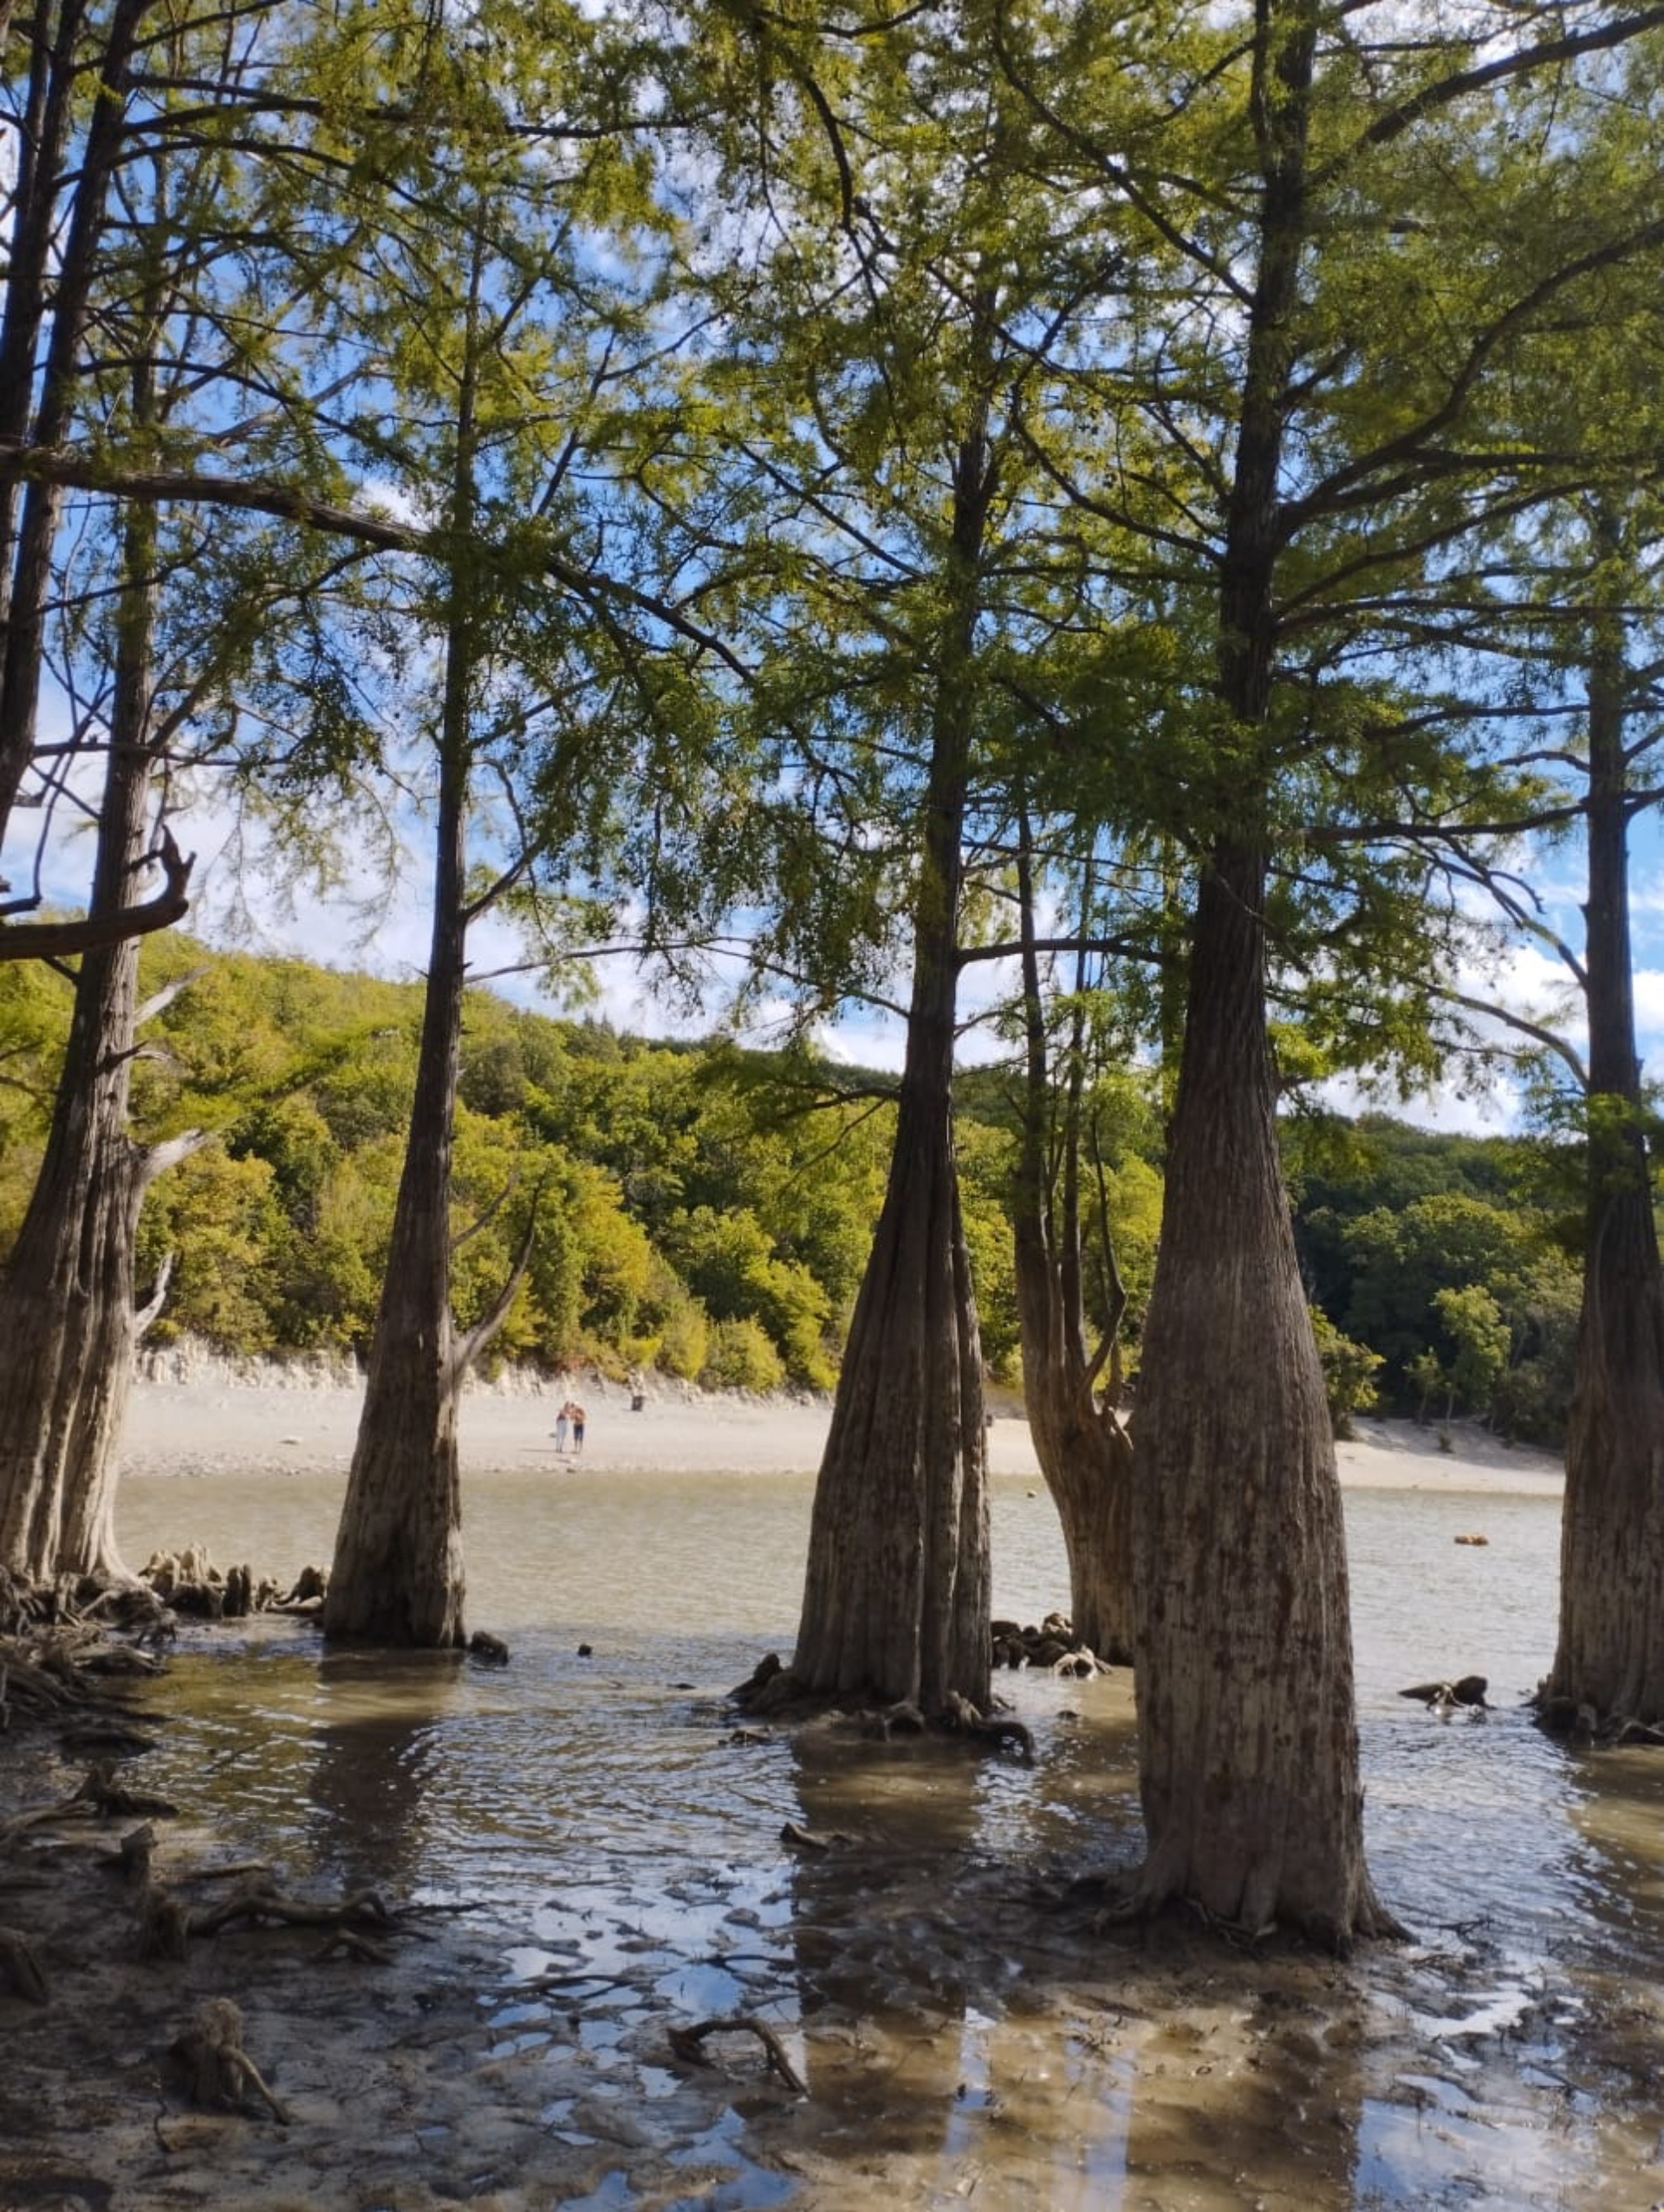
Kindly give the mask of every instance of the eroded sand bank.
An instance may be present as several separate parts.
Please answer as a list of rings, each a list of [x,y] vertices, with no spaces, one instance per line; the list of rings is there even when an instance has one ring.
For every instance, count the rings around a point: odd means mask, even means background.
[[[562,1398],[575,1393],[588,1413],[585,1464],[619,1472],[813,1473],[820,1464],[830,1415],[826,1401],[717,1396],[660,1382],[648,1384],[639,1412],[625,1386],[586,1377],[578,1383],[534,1389],[472,1385],[465,1396],[460,1429],[465,1468],[484,1471],[556,1459],[553,1423]],[[141,1475],[205,1474],[227,1462],[242,1467],[348,1464],[361,1400],[358,1389],[276,1368],[263,1383],[211,1372],[198,1378],[143,1382],[135,1389],[123,1447],[123,1466]],[[1440,1429],[1402,1421],[1368,1422],[1336,1453],[1346,1487],[1459,1493],[1550,1493],[1562,1487],[1562,1464],[1552,1454],[1525,1447],[1510,1448],[1472,1422],[1453,1424],[1450,1451],[1440,1449]],[[998,1400],[990,1437],[991,1467],[997,1475],[1037,1475],[1039,1471],[1026,1422],[1007,1401]]]

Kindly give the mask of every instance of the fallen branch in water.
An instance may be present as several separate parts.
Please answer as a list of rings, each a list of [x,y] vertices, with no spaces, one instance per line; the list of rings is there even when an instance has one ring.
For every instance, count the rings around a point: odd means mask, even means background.
[[[764,2045],[768,2070],[777,2074],[794,2094],[807,2095],[807,2086],[797,2073],[775,2032],[765,2023],[750,2015],[723,2019],[711,2019],[686,2027],[671,2026],[666,2033],[673,2054],[688,2063],[707,2066],[714,2064],[703,2049],[705,2040],[712,2034],[742,2032],[756,2036]]]
[[[795,1822],[788,1820],[780,1831],[780,1840],[790,1846],[818,1854],[829,1852],[836,1847],[851,1844],[855,1839],[843,1831],[817,1831],[809,1830]]]

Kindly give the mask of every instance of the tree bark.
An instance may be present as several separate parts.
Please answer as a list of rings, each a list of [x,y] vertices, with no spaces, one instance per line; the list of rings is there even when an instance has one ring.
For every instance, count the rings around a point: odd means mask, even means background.
[[[1336,1946],[1389,1927],[1364,1870],[1348,1586],[1340,1494],[1322,1374],[1296,1257],[1276,1138],[1274,1089],[1264,1025],[1263,858],[1255,849],[1224,847],[1203,880],[1197,903],[1191,991],[1155,1285],[1146,1326],[1134,1437],[1134,1575],[1141,1789],[1149,1847],[1141,1890],[1149,1903],[1185,1897],[1224,1921],[1257,1929],[1280,1919]]]
[[[1339,1487],[1320,1363],[1298,1271],[1278,1154],[1265,1010],[1264,847],[1254,827],[1265,808],[1259,770],[1231,766],[1215,797],[1214,819],[1241,825],[1217,836],[1196,896],[1187,1006],[1155,1283],[1146,1326],[1134,1437],[1134,1548],[1141,1783],[1148,1844],[1140,1896],[1150,1907],[1176,1897],[1254,1931],[1282,1920],[1337,1948],[1395,1926],[1376,1901],[1364,1864],[1347,1571]],[[1263,174],[1259,250],[1225,533],[1219,607],[1219,691],[1250,763],[1271,706],[1277,646],[1278,487],[1295,361],[1301,256],[1307,231],[1306,142],[1319,11],[1316,0],[1268,0],[1258,14],[1251,111]]]
[[[972,659],[984,530],[994,482],[985,401],[957,457],[946,602],[932,731],[922,860],[914,921],[914,969],[894,1147],[882,1210],[854,1315],[816,1494],[802,1614],[792,1672],[807,1693],[907,1700],[934,1714],[954,1692],[985,1708],[991,1676],[990,1542],[980,1343],[958,1185],[953,1131],[952,1077],[964,829],[972,745]]]
[[[1599,636],[1589,667],[1588,839],[1585,973],[1589,1042],[1587,1239],[1583,1299],[1567,1446],[1558,1644],[1541,1705],[1549,1721],[1592,1718],[1596,1727],[1631,1718],[1654,1726],[1664,1721],[1664,1292],[1641,1111],[1641,1076],[1635,1040],[1628,882],[1628,772],[1625,752],[1625,676],[1622,636]]]
[[[1132,1444],[1115,1408],[1115,1392],[1100,1387],[1106,1363],[1114,1376],[1113,1336],[1121,1315],[1110,1317],[1110,1336],[1096,1357],[1089,1353],[1085,1323],[1079,1166],[1082,1082],[1078,1046],[1064,1095],[1061,1190],[1055,1190],[1048,1146],[1054,1087],[1046,1044],[1034,930],[1027,819],[1018,831],[1027,1063],[1023,1140],[1014,1201],[1016,1282],[1026,1409],[1036,1454],[1062,1526],[1070,1575],[1070,1617],[1075,1634],[1102,1658],[1127,1663],[1133,1653],[1131,1532]]]
[[[42,1167],[0,1290],[0,1337],[9,1351],[0,1378],[0,1561],[33,1579],[79,1571],[114,1578],[125,1573],[114,1539],[116,1452],[140,1323],[134,1296],[134,1247],[145,1190],[175,1150],[151,1153],[133,1141],[127,1125],[128,1086],[137,1024],[138,943],[126,940],[85,953],[77,976],[71,1030]],[[138,509],[128,517],[110,746],[91,905],[93,918],[131,906],[135,881],[149,860],[148,816],[153,763],[148,747],[155,600],[153,512]]]
[[[386,1273],[368,1357],[366,1391],[322,1619],[327,1639],[430,1648],[459,1646],[466,1640],[457,1406],[467,1359],[484,1340],[478,1330],[459,1345],[452,1312],[451,1161],[466,978],[466,814],[471,776],[473,694],[479,651],[472,582],[460,561],[450,571],[440,722],[432,932],[414,1097]],[[484,242],[475,226],[458,409],[451,514],[458,544],[467,545],[476,511],[477,390]]]
[[[26,166],[30,191],[20,207],[20,237],[29,250],[18,286],[9,270],[7,312],[0,326],[0,439],[16,441],[33,411],[29,441],[49,449],[58,443],[68,425],[114,172],[123,131],[128,75],[140,22],[154,0],[115,0],[96,74],[95,96],[88,121],[57,267],[48,280],[60,176],[69,127],[75,48],[84,11],[77,0],[67,0],[58,12],[54,45],[37,44],[36,70],[45,145]],[[52,560],[62,498],[62,488],[42,478],[19,492],[10,486],[0,491],[0,831],[3,836],[34,753]],[[36,351],[50,290],[51,324],[36,393]]]
[[[461,1381],[451,1306],[451,1162],[465,979],[465,764],[447,745],[441,776],[433,927],[415,1093],[386,1274],[371,1344],[365,1396],[322,1621],[327,1639],[433,1648],[462,1645],[465,1596],[456,1414]]]

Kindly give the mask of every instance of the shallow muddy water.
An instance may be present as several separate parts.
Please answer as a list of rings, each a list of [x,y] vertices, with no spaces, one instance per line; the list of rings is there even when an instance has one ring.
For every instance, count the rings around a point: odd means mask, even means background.
[[[1664,1754],[1573,1754],[1541,1739],[1519,1712],[1551,1646],[1559,1509],[1551,1500],[1357,1491],[1348,1497],[1370,1860],[1378,1889],[1415,1935],[1342,1966],[1284,1952],[1245,1953],[1179,1930],[1141,1939],[1100,1924],[1067,1891],[1071,1877],[1135,1863],[1139,1846],[1128,1686],[1003,1675],[999,1685],[1036,1736],[1037,1764],[968,1760],[952,1746],[877,1747],[818,1728],[791,1737],[737,1728],[721,1695],[770,1648],[790,1653],[812,1493],[809,1478],[619,1476],[535,1469],[478,1474],[468,1485],[469,1619],[510,1642],[507,1671],[448,1659],[321,1656],[310,1634],[278,1623],[188,1636],[159,1697],[176,1723],[145,1766],[146,1786],[185,1796],[226,1848],[281,1856],[293,1871],[478,1907],[491,1962],[477,1997],[495,2053],[548,2085],[536,2124],[595,2157],[573,2207],[954,2204],[1020,2208],[1648,2207],[1664,2196],[1657,2041],[1664,2010]],[[129,1481],[119,1519],[128,1558],[190,1542],[283,1576],[328,1556],[342,1479],[305,1473]],[[809,2085],[807,2100],[738,2093],[697,2142],[673,2142],[677,2078],[662,2062],[666,2020],[738,2013],[770,2022]],[[1020,1480],[995,1485],[996,1611],[1030,1619],[1067,1601],[1061,1545],[1047,1499]],[[1485,1673],[1497,1710],[1482,1721],[1440,1721],[1395,1693],[1410,1682]],[[641,2183],[631,2131],[704,2177],[681,2198]],[[785,1821],[856,1839],[819,1857],[781,1841]],[[634,2116],[609,2134],[603,2108]]]

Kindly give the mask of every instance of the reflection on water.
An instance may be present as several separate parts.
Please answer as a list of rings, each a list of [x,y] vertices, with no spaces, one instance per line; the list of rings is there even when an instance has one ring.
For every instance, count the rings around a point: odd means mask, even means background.
[[[950,2203],[1095,2208],[1645,2205],[1664,2194],[1652,2066],[1664,1981],[1664,1760],[1569,1753],[1537,1734],[1520,1710],[1550,1647],[1559,1528],[1551,1500],[1353,1493],[1348,1503],[1372,1870],[1418,1942],[1349,1965],[1236,1955],[1182,1936],[1136,1939],[1057,1903],[1071,1879],[1138,1856],[1131,1705],[1124,1676],[1084,1685],[1020,1675],[1000,1680],[1037,1742],[1033,1769],[935,1744],[871,1745],[825,1728],[788,1737],[736,1727],[720,1694],[793,1633],[812,1487],[809,1480],[505,1474],[477,1478],[469,1494],[470,1621],[507,1635],[515,1656],[506,1672],[452,1658],[320,1657],[310,1634],[276,1623],[215,1632],[214,1665],[178,1664],[161,1694],[179,1716],[151,1772],[212,1814],[225,1841],[348,1883],[485,1903],[500,1938],[501,1975],[479,1996],[501,2050],[577,2049],[594,2079],[648,2109],[677,2079],[651,2061],[666,2018],[748,2012],[774,2024],[810,2086],[806,2105],[739,2100],[688,2156],[732,2175],[723,2202]],[[339,1476],[130,1484],[120,1516],[127,1555],[190,1541],[281,1575],[329,1555]],[[996,1486],[996,1608],[1035,1618],[1068,1586],[1050,1507],[1019,1480]],[[1485,1673],[1496,1710],[1445,1722],[1396,1695],[1409,1682]],[[582,2105],[552,2093],[543,2126],[585,2142]],[[822,1854],[787,1847],[784,1822],[849,1838]],[[634,2203],[621,2176],[595,2202]],[[1455,1546],[1453,1535],[1479,1526],[1487,1547]]]

